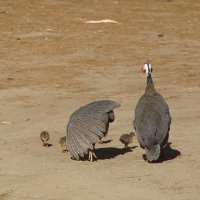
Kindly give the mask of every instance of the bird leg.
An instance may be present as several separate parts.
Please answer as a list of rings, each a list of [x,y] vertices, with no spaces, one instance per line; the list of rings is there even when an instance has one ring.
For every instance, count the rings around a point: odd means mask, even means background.
[[[43,143],[42,146],[46,146],[45,143],[45,142],[46,141],[42,140]]]
[[[63,153],[68,152],[68,147],[67,149],[66,145],[62,145],[61,144],[62,152]],[[64,149],[64,146],[66,147]]]
[[[63,145],[61,145],[62,153],[66,152],[65,151],[63,148]]]
[[[45,142],[45,147],[49,147],[49,146],[48,142]]]
[[[128,145],[129,144],[125,144],[125,149],[128,150],[130,149]]]
[[[103,144],[102,138],[100,136],[99,140],[99,144]]]
[[[93,162],[94,158],[93,160],[94,156],[96,159],[97,157],[93,151],[91,150],[89,150],[88,160],[92,162]]]

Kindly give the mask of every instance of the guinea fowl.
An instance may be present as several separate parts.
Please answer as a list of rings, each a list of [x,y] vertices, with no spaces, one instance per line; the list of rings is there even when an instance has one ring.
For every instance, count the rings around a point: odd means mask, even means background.
[[[155,90],[151,75],[152,70],[151,65],[147,62],[141,70],[145,73],[146,71],[147,79],[147,84],[144,95],[142,96],[137,104],[135,111],[135,119],[133,123],[140,146],[145,149],[145,153],[147,158],[149,162],[153,162],[158,161],[162,153],[163,147],[165,147],[168,141],[171,119],[168,106],[163,97]]]
[[[135,133],[131,132],[130,134],[126,134],[120,135],[122,136],[118,139],[126,146],[123,148],[128,149],[129,148],[128,145],[129,144],[133,142],[133,136],[135,136]]]
[[[61,145],[62,151],[63,153],[69,150],[66,148],[66,136],[62,137],[59,139],[59,144]]]
[[[40,138],[43,143],[43,146],[48,147],[49,147],[48,141],[50,137],[49,138],[49,133],[46,131],[42,131],[40,134]]]
[[[67,145],[72,159],[79,160],[87,155],[89,160],[93,161],[94,157],[96,158],[94,151],[96,143],[103,137],[107,134],[109,127],[109,123],[114,121],[114,114],[113,109],[121,106],[120,104],[114,101],[108,100],[101,100],[86,105],[81,107],[77,110],[70,116],[69,121],[67,127]]]

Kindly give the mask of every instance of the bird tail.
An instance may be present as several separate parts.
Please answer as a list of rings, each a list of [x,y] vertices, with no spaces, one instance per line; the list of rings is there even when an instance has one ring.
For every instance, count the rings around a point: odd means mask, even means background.
[[[157,144],[155,145],[149,149],[145,148],[145,152],[148,160],[150,163],[158,160],[160,156],[161,152],[160,146],[161,145]]]

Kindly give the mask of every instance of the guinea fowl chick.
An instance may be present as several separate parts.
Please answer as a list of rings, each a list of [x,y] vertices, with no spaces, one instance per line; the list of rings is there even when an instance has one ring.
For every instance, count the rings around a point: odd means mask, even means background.
[[[66,136],[62,137],[59,139],[59,144],[61,145],[62,151],[63,153],[69,150],[67,149],[66,144]]]
[[[122,136],[118,139],[126,146],[123,148],[128,149],[129,148],[128,145],[129,144],[133,142],[133,136],[135,136],[135,133],[133,132],[129,133],[131,134],[126,134],[120,135]]]
[[[42,140],[43,144],[44,145],[42,146],[49,147],[48,141],[50,136],[49,137],[49,133],[46,131],[42,131],[40,134],[40,139]]]

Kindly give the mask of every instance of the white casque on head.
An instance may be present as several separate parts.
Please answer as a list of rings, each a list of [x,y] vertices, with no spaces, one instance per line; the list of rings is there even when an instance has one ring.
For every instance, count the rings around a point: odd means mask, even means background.
[[[143,71],[146,72],[146,75],[147,77],[149,73],[150,75],[152,71],[151,64],[148,64],[146,62],[143,68]]]

